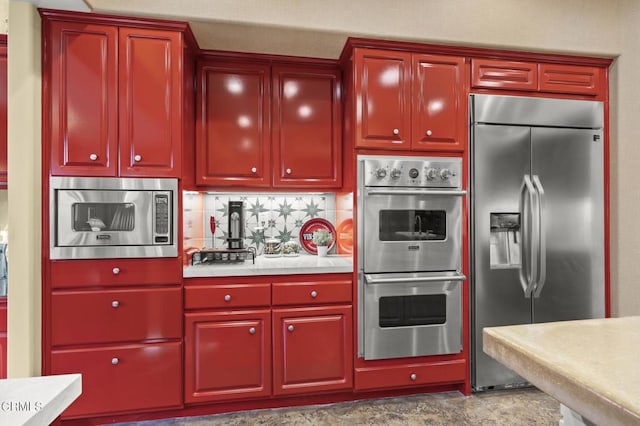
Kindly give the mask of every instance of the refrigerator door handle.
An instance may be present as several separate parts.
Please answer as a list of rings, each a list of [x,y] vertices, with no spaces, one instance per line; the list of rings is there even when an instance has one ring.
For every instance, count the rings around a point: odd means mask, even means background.
[[[538,175],[533,175],[533,184],[536,190],[538,199],[536,219],[538,232],[537,245],[537,253],[538,263],[537,280],[534,295],[535,298],[539,297],[546,280],[546,232],[543,220],[543,214],[545,199],[545,192]]]
[[[533,290],[534,280],[533,281],[534,261],[532,246],[532,237],[529,231],[531,221],[535,190],[531,181],[529,175],[524,175],[523,181],[520,192],[520,204],[519,209],[522,216],[521,230],[522,228],[521,248],[522,246],[521,266],[519,272],[519,279],[526,298],[530,298]]]

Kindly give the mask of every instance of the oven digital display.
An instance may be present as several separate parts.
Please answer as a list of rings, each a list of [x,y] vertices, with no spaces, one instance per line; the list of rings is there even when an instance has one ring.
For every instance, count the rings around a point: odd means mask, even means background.
[[[445,294],[436,294],[432,295],[421,295],[399,296],[381,297],[379,300],[379,327],[383,328],[413,326],[430,325],[437,325],[446,323],[446,316],[447,298]]]
[[[379,211],[379,241],[406,241],[445,240],[447,229],[446,225],[447,215],[445,210],[394,210],[384,209]]]

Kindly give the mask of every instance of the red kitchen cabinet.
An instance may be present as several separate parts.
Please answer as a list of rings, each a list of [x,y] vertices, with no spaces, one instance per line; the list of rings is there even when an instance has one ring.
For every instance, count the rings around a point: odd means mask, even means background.
[[[185,403],[191,403],[253,398],[271,395],[271,325],[269,309],[245,311],[197,312],[185,314]]]
[[[374,148],[408,150],[440,150],[463,151],[465,139],[463,134],[466,112],[463,79],[464,58],[460,57],[440,55],[429,55],[369,49],[356,49],[354,55],[355,85],[356,148]]]
[[[7,90],[8,81],[7,78],[7,37],[0,35],[0,189],[7,187],[8,179],[7,181],[8,161],[7,155],[8,139],[7,122],[8,118],[7,101],[8,101]]]
[[[412,67],[414,74],[412,81],[413,110],[412,115],[412,140],[411,149],[416,150],[464,150],[463,144],[465,139],[462,133],[466,131],[466,109],[464,105],[466,94],[462,84],[463,76],[464,58],[450,56],[420,55],[414,54],[412,58]]]
[[[269,126],[270,118],[270,67],[266,64],[252,64],[205,60],[197,64],[197,90],[198,98],[196,115],[198,120],[196,131],[196,184],[215,186],[269,186],[271,182],[270,175],[271,167]]]
[[[157,409],[179,408],[182,403],[181,387],[182,369],[182,346],[180,342],[168,342],[164,343],[119,345],[94,348],[80,348],[53,350],[51,357],[51,374],[61,374],[82,373],[82,393],[78,398],[62,415],[64,419],[136,411],[147,411]]]
[[[351,388],[353,383],[352,322],[352,305],[337,305],[339,306],[280,309],[273,309],[274,348],[273,353],[273,395],[283,395],[320,392]]]
[[[3,379],[7,377],[7,298],[3,296],[0,300],[0,379]]]
[[[416,386],[461,383],[465,381],[468,367],[465,359],[457,359],[455,360],[443,361],[427,363],[420,363],[397,366],[391,366],[356,368],[355,375],[355,386],[356,390],[367,390],[401,388]]]
[[[602,68],[559,64],[545,64],[543,63],[539,65],[539,89],[544,92],[589,95],[596,95],[601,92],[604,84]]]
[[[411,144],[411,54],[400,52],[369,49],[356,49],[354,56],[355,79],[354,90],[356,94],[356,148],[410,149]]]
[[[341,82],[340,71],[336,68],[325,69],[317,67],[286,65],[277,65],[272,68],[273,101],[272,106],[273,187],[340,187],[342,183],[342,145],[340,87]]]
[[[132,28],[100,23],[43,19],[47,50],[45,57],[45,75],[50,75],[46,89],[50,110],[51,171],[52,175],[85,176],[154,176],[181,177],[182,133],[182,65],[183,45],[181,32],[161,29]]]
[[[533,91],[537,90],[538,82],[537,64],[532,62],[526,62],[473,58],[471,61],[471,84],[472,88],[503,89]]]

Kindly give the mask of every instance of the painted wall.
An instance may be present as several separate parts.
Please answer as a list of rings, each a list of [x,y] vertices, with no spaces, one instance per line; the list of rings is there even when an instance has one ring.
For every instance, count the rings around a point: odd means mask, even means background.
[[[640,207],[640,187],[636,171],[640,160],[640,129],[637,125],[640,114],[640,40],[637,36],[637,28],[640,24],[640,3],[635,0],[600,1],[594,0],[405,0],[401,2],[389,0],[364,1],[284,2],[280,0],[218,0],[214,9],[219,19],[233,22],[349,33],[357,35],[524,49],[620,56],[612,68],[611,102],[612,230],[612,307],[614,316],[640,314],[640,269],[635,266],[640,253],[640,224],[636,214]],[[39,373],[40,305],[40,238],[39,215],[41,210],[39,191],[40,138],[39,80],[36,76],[39,56],[39,30],[35,8],[27,3],[11,1],[9,11],[9,165],[10,171],[9,222],[12,235],[19,228],[24,242],[17,251],[12,239],[13,270],[23,271],[21,276],[14,274],[10,276],[9,321],[9,375],[16,376]],[[188,2],[166,2],[175,6],[174,18],[192,12]],[[23,162],[30,157],[34,162]],[[122,1],[124,7],[130,2]]]

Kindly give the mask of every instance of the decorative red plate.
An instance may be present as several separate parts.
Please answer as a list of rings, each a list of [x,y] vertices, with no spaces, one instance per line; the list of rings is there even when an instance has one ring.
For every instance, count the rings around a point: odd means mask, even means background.
[[[317,254],[317,247],[313,240],[313,232],[320,229],[324,229],[330,232],[332,236],[332,241],[328,248],[329,252],[332,249],[336,242],[336,231],[333,225],[327,220],[320,218],[313,218],[304,223],[300,229],[299,240],[302,247],[310,254]]]

